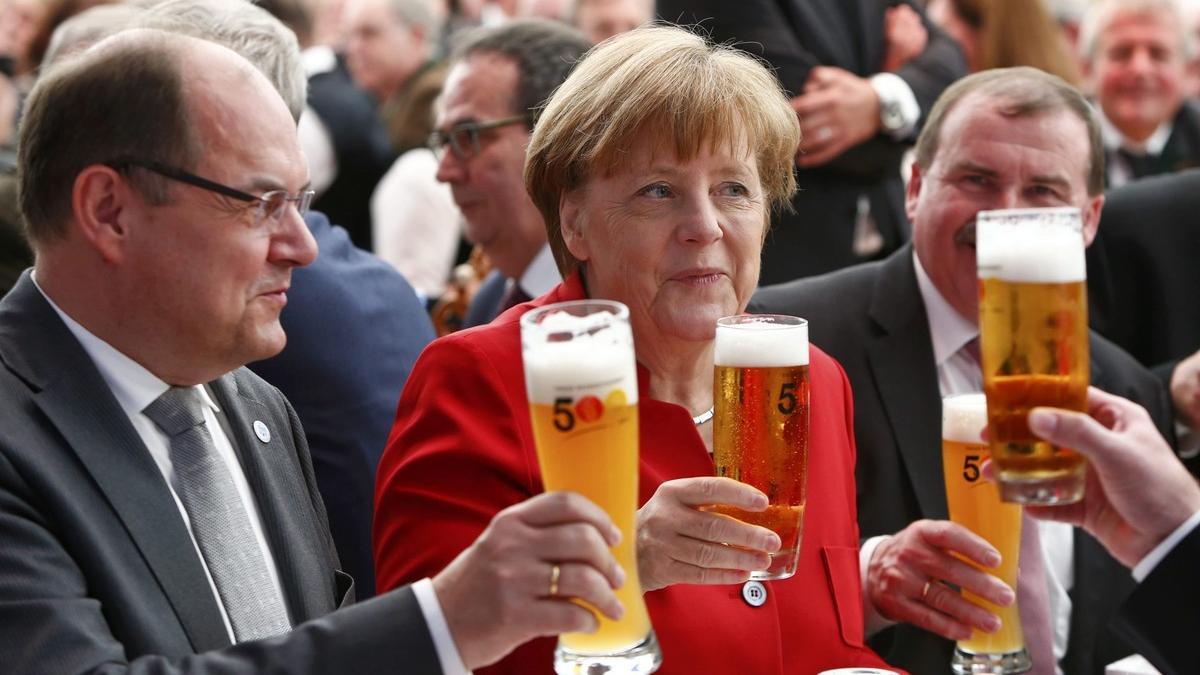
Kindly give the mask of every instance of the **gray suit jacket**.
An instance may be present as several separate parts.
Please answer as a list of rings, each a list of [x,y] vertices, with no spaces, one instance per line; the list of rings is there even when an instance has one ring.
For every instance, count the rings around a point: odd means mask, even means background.
[[[749,311],[793,314],[810,320],[810,338],[841,363],[851,383],[854,398],[859,528],[863,537],[893,533],[922,518],[948,518],[941,458],[941,400],[928,321],[912,264],[912,245],[906,245],[887,259],[814,278],[764,288],[755,294]],[[1068,674],[1103,673],[1104,665],[1133,651],[1106,626],[1133,585],[1132,577],[1093,539],[1079,529],[1075,530],[1073,604],[1068,652],[1061,665]],[[1090,342],[1093,385],[1136,401],[1148,408],[1163,434],[1172,439],[1166,395],[1154,377],[1120,349],[1093,333]],[[908,625],[901,625],[877,635],[872,644],[889,662],[915,673],[948,673],[952,642]]]
[[[406,589],[337,613],[330,612],[353,602],[353,580],[340,572],[302,431],[294,412],[280,393],[244,368],[209,383],[228,420],[234,444],[257,503],[295,630],[280,638],[231,646],[214,598],[193,545],[160,471],[88,355],[35,287],[27,272],[0,304],[0,662],[5,673],[130,673],[372,672],[407,664],[406,673],[440,673],[433,644],[411,590]],[[261,443],[252,431],[253,421],[263,421],[271,431],[270,443]]]

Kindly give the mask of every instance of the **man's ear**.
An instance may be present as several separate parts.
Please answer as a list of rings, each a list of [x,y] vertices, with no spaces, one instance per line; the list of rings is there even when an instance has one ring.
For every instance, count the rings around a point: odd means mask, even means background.
[[[560,232],[567,250],[580,262],[585,262],[590,257],[590,253],[587,242],[583,235],[582,198],[580,191],[576,190],[564,194],[560,199],[559,213],[560,217]]]
[[[106,262],[119,263],[123,257],[129,234],[122,219],[131,200],[137,198],[132,188],[120,173],[108,166],[96,164],[84,168],[76,177],[72,192],[72,211],[75,223],[80,232]]]
[[[1100,222],[1105,196],[1102,194],[1090,198],[1082,213],[1083,231],[1085,246],[1090,246],[1096,236]]]
[[[922,181],[922,171],[917,162],[913,162],[911,166],[910,178],[906,187],[906,198],[905,203],[906,215],[910,223],[914,222]]]

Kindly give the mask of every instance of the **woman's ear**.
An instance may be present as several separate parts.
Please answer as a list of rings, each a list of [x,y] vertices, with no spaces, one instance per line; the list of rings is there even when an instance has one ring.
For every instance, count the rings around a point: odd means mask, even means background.
[[[584,226],[582,204],[583,196],[580,190],[565,193],[561,198],[559,210],[560,220],[560,233],[567,249],[575,259],[581,262],[587,261],[589,257],[589,251],[586,239],[583,235]]]

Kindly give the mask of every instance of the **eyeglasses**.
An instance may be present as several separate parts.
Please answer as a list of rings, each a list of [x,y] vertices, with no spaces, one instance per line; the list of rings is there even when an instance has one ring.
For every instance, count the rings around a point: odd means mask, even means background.
[[[428,138],[427,145],[432,150],[439,161],[443,158],[447,144],[458,159],[465,160],[475,156],[481,151],[480,136],[482,132],[488,131],[519,123],[528,123],[531,119],[530,114],[509,117],[487,122],[464,122],[453,125],[448,131],[434,130]]]
[[[105,163],[110,167],[119,171],[132,167],[145,169],[170,179],[177,181],[247,203],[254,203],[256,208],[254,222],[256,226],[266,223],[281,223],[288,204],[292,203],[302,218],[306,214],[315,195],[314,190],[304,190],[293,196],[282,190],[273,190],[257,196],[236,189],[196,175],[175,167],[151,160],[143,160],[125,158]]]

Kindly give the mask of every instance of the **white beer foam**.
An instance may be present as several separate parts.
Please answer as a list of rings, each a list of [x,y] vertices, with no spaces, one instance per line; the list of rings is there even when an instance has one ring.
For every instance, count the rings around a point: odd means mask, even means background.
[[[586,395],[598,396],[602,401],[613,389],[621,389],[630,405],[638,402],[636,366],[632,353],[632,336],[628,324],[621,322],[610,323],[612,315],[606,312],[580,317],[561,312],[556,312],[545,317],[539,325],[549,333],[561,332],[574,334],[573,340],[559,342],[540,340],[534,345],[523,345],[523,360],[527,390],[530,402],[552,406],[558,397],[569,397],[576,400]]]
[[[942,416],[943,420],[942,437],[947,440],[981,445],[981,432],[987,423],[986,397],[983,393],[953,396],[943,399]]]
[[[808,325],[783,325],[769,323],[765,320],[752,320],[732,326],[717,325],[714,349],[714,362],[716,366],[739,367],[785,367],[809,365]]]
[[[978,278],[1026,283],[1067,283],[1087,280],[1083,239],[1076,209],[1046,209],[1040,221],[1035,210],[1018,210],[981,212],[976,222],[976,245]]]

